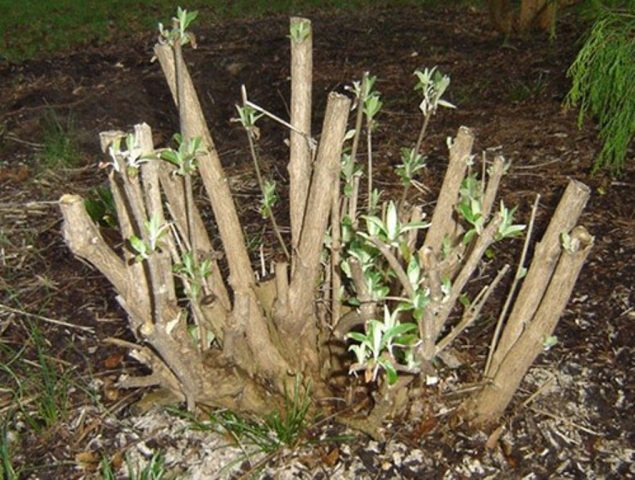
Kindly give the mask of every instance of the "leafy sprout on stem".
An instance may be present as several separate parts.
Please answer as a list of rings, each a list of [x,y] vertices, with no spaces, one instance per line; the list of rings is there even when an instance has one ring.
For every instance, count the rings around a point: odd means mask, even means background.
[[[391,246],[398,246],[401,238],[403,234],[411,230],[416,230],[429,227],[429,223],[416,221],[402,224],[399,219],[397,208],[394,202],[390,201],[387,206],[385,215],[383,219],[376,216],[367,215],[362,217],[366,222],[367,232],[357,232],[363,238],[368,239],[372,237],[376,237]]]
[[[495,238],[497,241],[508,238],[518,237],[525,229],[527,225],[521,224],[513,224],[513,217],[517,208],[515,207],[510,210],[504,204],[502,200],[500,203],[500,211],[502,219],[501,223],[498,228]]]
[[[303,19],[303,20],[292,23],[290,27],[290,37],[293,41],[297,43],[301,43],[307,39],[311,31],[310,22]]]
[[[450,83],[449,76],[441,74],[435,66],[430,69],[426,68],[422,71],[417,69],[414,73],[418,80],[414,90],[420,90],[423,96],[422,100],[419,107],[422,112],[424,119],[414,150],[415,152],[419,152],[424,137],[431,117],[435,114],[439,106],[447,108],[456,108],[454,105],[441,98],[447,89]]]
[[[135,261],[139,262],[148,259],[150,254],[154,252],[159,248],[161,240],[164,238],[169,228],[169,224],[161,224],[158,215],[153,215],[151,219],[144,222],[144,226],[147,236],[147,242],[143,240],[135,235],[133,235],[128,239],[132,248],[136,253]]]
[[[485,219],[483,216],[482,203],[482,191],[479,182],[474,173],[465,177],[460,188],[460,200],[457,206],[458,212],[465,221],[472,226],[464,235],[463,242],[467,246],[476,235],[480,235],[483,232]]]
[[[165,149],[161,151],[160,158],[178,167],[173,173],[177,175],[185,176],[195,173],[197,166],[197,156],[205,151],[201,144],[201,138],[197,137],[184,141],[181,135],[177,133],[173,137],[178,147],[177,150],[171,149]]]
[[[159,33],[159,42],[173,46],[177,40],[180,44],[182,46],[190,43],[194,49],[196,46],[195,35],[186,31],[189,26],[198,17],[198,12],[196,11],[189,12],[181,7],[177,7],[177,16],[172,18],[172,29],[166,29],[162,23],[158,23]]]
[[[212,273],[212,261],[209,259],[205,259],[197,263],[194,260],[194,255],[190,250],[182,254],[180,263],[176,264],[173,268],[175,273],[187,280],[187,291],[188,295],[192,300],[196,300],[198,298],[205,280]]]
[[[396,174],[400,177],[402,185],[404,187],[399,205],[401,210],[406,200],[409,189],[415,182],[414,178],[416,173],[426,166],[427,157],[420,155],[415,148],[410,149],[406,148],[401,148],[401,157],[402,163],[395,168]]]
[[[441,98],[450,84],[450,77],[440,73],[435,66],[430,69],[426,68],[422,71],[417,69],[414,73],[418,81],[415,90],[420,90],[423,96],[423,98],[419,106],[424,116],[435,114],[439,106],[447,108],[457,108],[453,104]]]
[[[276,182],[268,179],[264,181],[264,188],[261,208],[260,213],[263,219],[269,218],[272,214],[272,210],[279,198],[276,189]]]
[[[400,323],[398,319],[399,309],[391,313],[386,305],[384,308],[384,322],[374,319],[369,320],[366,324],[365,333],[349,332],[346,336],[360,343],[349,345],[349,350],[355,354],[357,362],[351,366],[349,371],[353,373],[364,369],[366,382],[376,381],[380,369],[384,369],[389,385],[393,385],[398,379],[397,373],[399,361],[396,349],[412,349],[416,340],[416,336],[409,333],[418,329],[414,323]],[[413,355],[407,355],[403,358],[412,359]],[[410,368],[409,364],[406,368]]]
[[[108,153],[112,161],[100,164],[100,168],[111,167],[117,172],[121,173],[124,167],[128,175],[132,177],[136,176],[141,165],[151,159],[147,156],[143,156],[143,152],[135,135],[131,133],[125,136],[125,149],[122,149],[122,137],[116,138],[114,140],[108,148]]]

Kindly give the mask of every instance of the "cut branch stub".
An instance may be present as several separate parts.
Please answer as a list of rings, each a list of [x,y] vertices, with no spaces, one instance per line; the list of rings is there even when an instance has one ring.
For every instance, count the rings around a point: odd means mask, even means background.
[[[448,167],[432,218],[430,226],[425,238],[424,247],[430,247],[438,256],[444,237],[453,236],[457,225],[453,217],[454,209],[458,199],[460,189],[467,167],[467,161],[470,156],[474,139],[472,131],[466,127],[460,127],[457,135],[450,149]]]
[[[290,209],[290,220],[292,236],[292,246],[295,250],[299,243],[302,230],[302,225],[306,209],[306,203],[310,181],[312,153],[309,141],[311,133],[312,83],[312,39],[311,22],[304,18],[292,17],[290,21],[291,63],[291,109],[290,122],[294,129],[290,133],[290,159],[288,167],[290,183],[289,197]]]
[[[577,222],[587,202],[590,192],[589,188],[580,182],[571,179],[542,239],[536,246],[534,256],[515,303],[492,359],[489,371],[485,375],[490,376],[494,374],[510,349],[534,314],[540,303],[551,277],[561,250],[561,233],[570,231]]]
[[[533,318],[514,344],[506,353],[491,382],[487,385],[471,400],[467,402],[464,409],[476,425],[486,425],[497,420],[503,413],[519,386],[524,376],[537,357],[544,349],[545,340],[552,334],[564,310],[580,272],[593,244],[593,238],[584,227],[578,226],[571,233],[571,250],[563,250],[547,289]]]
[[[235,204],[231,194],[227,180],[211,135],[208,130],[196,92],[187,68],[183,62],[179,68],[179,82],[183,82],[182,87],[182,98],[179,98],[176,80],[175,58],[172,49],[167,45],[155,45],[155,54],[160,63],[175,102],[179,108],[179,112],[186,112],[187,117],[181,120],[183,138],[193,138],[200,137],[206,150],[199,158],[199,171],[213,210],[214,215],[227,259],[230,272],[229,283],[237,290],[251,288],[254,282],[254,276],[252,270]],[[178,101],[187,103],[187,107],[180,107]]]
[[[333,190],[338,187],[341,154],[350,105],[350,100],[345,96],[334,92],[329,94],[321,138],[317,155],[315,170],[312,181],[307,206],[307,215],[303,225],[302,234],[296,257],[296,266],[292,276],[290,291],[291,310],[295,316],[289,332],[302,330],[303,325],[297,325],[297,320],[313,313],[313,303],[320,262],[320,256],[332,203]]]
[[[119,293],[126,295],[130,286],[125,262],[107,245],[98,229],[92,221],[85,208],[83,199],[77,195],[66,194],[60,198],[59,203],[64,220],[62,231],[66,243],[74,254],[92,263],[98,270],[102,272]]]

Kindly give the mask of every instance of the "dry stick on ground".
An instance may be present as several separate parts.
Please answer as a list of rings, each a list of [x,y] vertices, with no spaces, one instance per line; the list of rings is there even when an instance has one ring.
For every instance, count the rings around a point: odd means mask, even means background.
[[[312,156],[311,147],[307,139],[311,137],[312,83],[312,37],[311,22],[306,18],[291,17],[290,22],[290,32],[302,27],[307,29],[306,34],[303,38],[294,38],[293,32],[290,36],[291,50],[291,115],[290,122],[292,126],[305,134],[305,137],[291,129],[290,134],[290,158],[288,166],[290,183],[289,188],[290,219],[292,238],[292,251],[298,247],[305,214],[311,174],[311,164]]]
[[[539,354],[543,351],[545,338],[552,334],[566,306],[582,267],[592,247],[594,239],[583,226],[576,226],[571,233],[571,248],[562,250],[546,291],[535,314],[518,339],[507,351],[491,382],[467,404],[467,409],[475,424],[486,425],[498,419],[503,413],[519,386],[524,376]]]
[[[542,239],[535,248],[534,259],[531,264],[502,335],[492,359],[489,372],[485,372],[487,377],[494,375],[509,350],[516,341],[534,314],[541,301],[559,257],[561,248],[561,233],[570,231],[577,222],[588,199],[590,191],[586,185],[571,179]]]

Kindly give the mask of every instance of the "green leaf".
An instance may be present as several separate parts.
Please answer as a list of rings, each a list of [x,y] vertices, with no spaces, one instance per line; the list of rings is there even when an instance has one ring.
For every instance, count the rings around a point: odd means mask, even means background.
[[[384,338],[391,339],[413,331],[418,328],[416,324],[412,323],[405,323],[401,324],[398,324],[390,328],[384,332]]]
[[[398,374],[391,362],[387,359],[381,358],[378,362],[382,367],[386,373],[386,378],[389,385],[394,385],[398,379]]]
[[[381,233],[385,234],[387,230],[383,222],[378,217],[374,216],[365,216],[365,215],[361,217],[366,221],[366,224],[368,235],[372,237],[377,236]]]
[[[421,269],[418,262],[414,256],[412,256],[408,265],[407,270],[407,275],[411,285],[415,286],[419,283],[420,277]]]
[[[459,297],[459,302],[466,308],[470,306],[471,302],[467,294],[461,294]]]
[[[165,160],[177,166],[180,166],[180,160],[176,153],[172,150],[163,150],[160,155],[161,159]]]
[[[349,332],[346,336],[361,343],[367,344],[369,346],[373,346],[370,342],[369,337],[359,332]]]
[[[394,202],[390,201],[387,208],[386,217],[386,231],[388,239],[391,242],[397,239],[399,232],[399,222],[397,208]]]
[[[138,260],[142,259],[146,259],[148,256],[148,252],[149,248],[148,247],[143,240],[138,237],[134,235],[129,238],[130,245],[133,249],[138,255]]]

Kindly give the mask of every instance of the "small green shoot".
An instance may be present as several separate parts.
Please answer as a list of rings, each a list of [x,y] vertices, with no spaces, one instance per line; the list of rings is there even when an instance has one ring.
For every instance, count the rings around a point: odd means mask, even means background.
[[[356,362],[348,370],[353,373],[360,370],[364,370],[366,383],[376,381],[380,369],[385,371],[388,384],[392,385],[398,380],[398,361],[395,349],[411,349],[415,339],[414,335],[408,334],[418,329],[415,323],[400,323],[397,318],[400,310],[391,313],[385,305],[383,322],[372,319],[366,323],[365,333],[355,332],[349,332],[346,336],[360,343],[349,345],[349,350],[355,354]],[[410,360],[414,359],[413,355],[405,355]]]
[[[518,237],[525,229],[527,225],[517,224],[513,224],[513,217],[516,210],[516,207],[510,210],[504,204],[502,200],[500,203],[500,212],[502,219],[501,223],[498,228],[495,238],[498,241],[507,238],[511,238]]]
[[[135,260],[138,262],[148,259],[150,254],[154,252],[159,248],[161,243],[169,228],[169,224],[161,224],[158,215],[154,215],[149,221],[145,221],[144,225],[147,241],[145,241],[134,234],[128,239],[131,247],[136,254]]]
[[[311,32],[311,26],[309,21],[303,19],[303,20],[292,22],[290,26],[290,37],[293,41],[297,43],[301,43],[308,38]]]
[[[366,232],[357,232],[361,237],[368,239],[375,237],[388,244],[394,246],[398,246],[401,238],[404,234],[412,230],[417,230],[429,227],[429,223],[421,222],[411,222],[404,224],[400,222],[396,205],[393,201],[390,201],[387,206],[385,215],[383,220],[376,216],[361,216],[366,222]]]
[[[198,16],[198,12],[196,11],[189,12],[181,7],[177,7],[177,16],[172,18],[172,29],[166,29],[162,23],[158,23],[159,35],[160,33],[159,39],[160,41],[169,45],[173,45],[178,41],[182,47],[189,43],[194,48],[196,48],[195,36],[191,32],[187,32],[187,29]]]
[[[173,269],[175,274],[185,280],[186,288],[186,292],[191,300],[196,301],[199,297],[206,279],[212,273],[212,261],[208,258],[195,263],[193,254],[190,250],[181,254],[181,262],[174,265]]]
[[[160,153],[160,158],[178,167],[173,173],[181,176],[191,175],[195,173],[197,169],[197,157],[205,151],[201,144],[201,137],[196,137],[184,142],[182,136],[177,133],[172,137],[177,145],[178,149],[163,149]]]
[[[150,158],[144,156],[138,140],[134,134],[130,133],[123,137],[116,138],[108,148],[108,152],[111,162],[102,162],[100,165],[101,168],[111,167],[115,172],[122,173],[125,171],[128,176],[135,177],[138,175],[138,171],[142,164],[150,160]],[[122,146],[122,139],[125,139],[125,150]]]
[[[269,218],[272,214],[273,208],[277,202],[279,197],[276,190],[276,182],[268,179],[264,181],[264,189],[261,208],[260,209],[260,213],[263,219]]]
[[[419,106],[424,116],[436,113],[438,107],[451,108],[456,108],[454,105],[442,98],[450,83],[450,77],[440,73],[435,66],[430,69],[426,68],[422,71],[417,69],[414,73],[418,81],[414,89],[422,92],[423,98]]]

